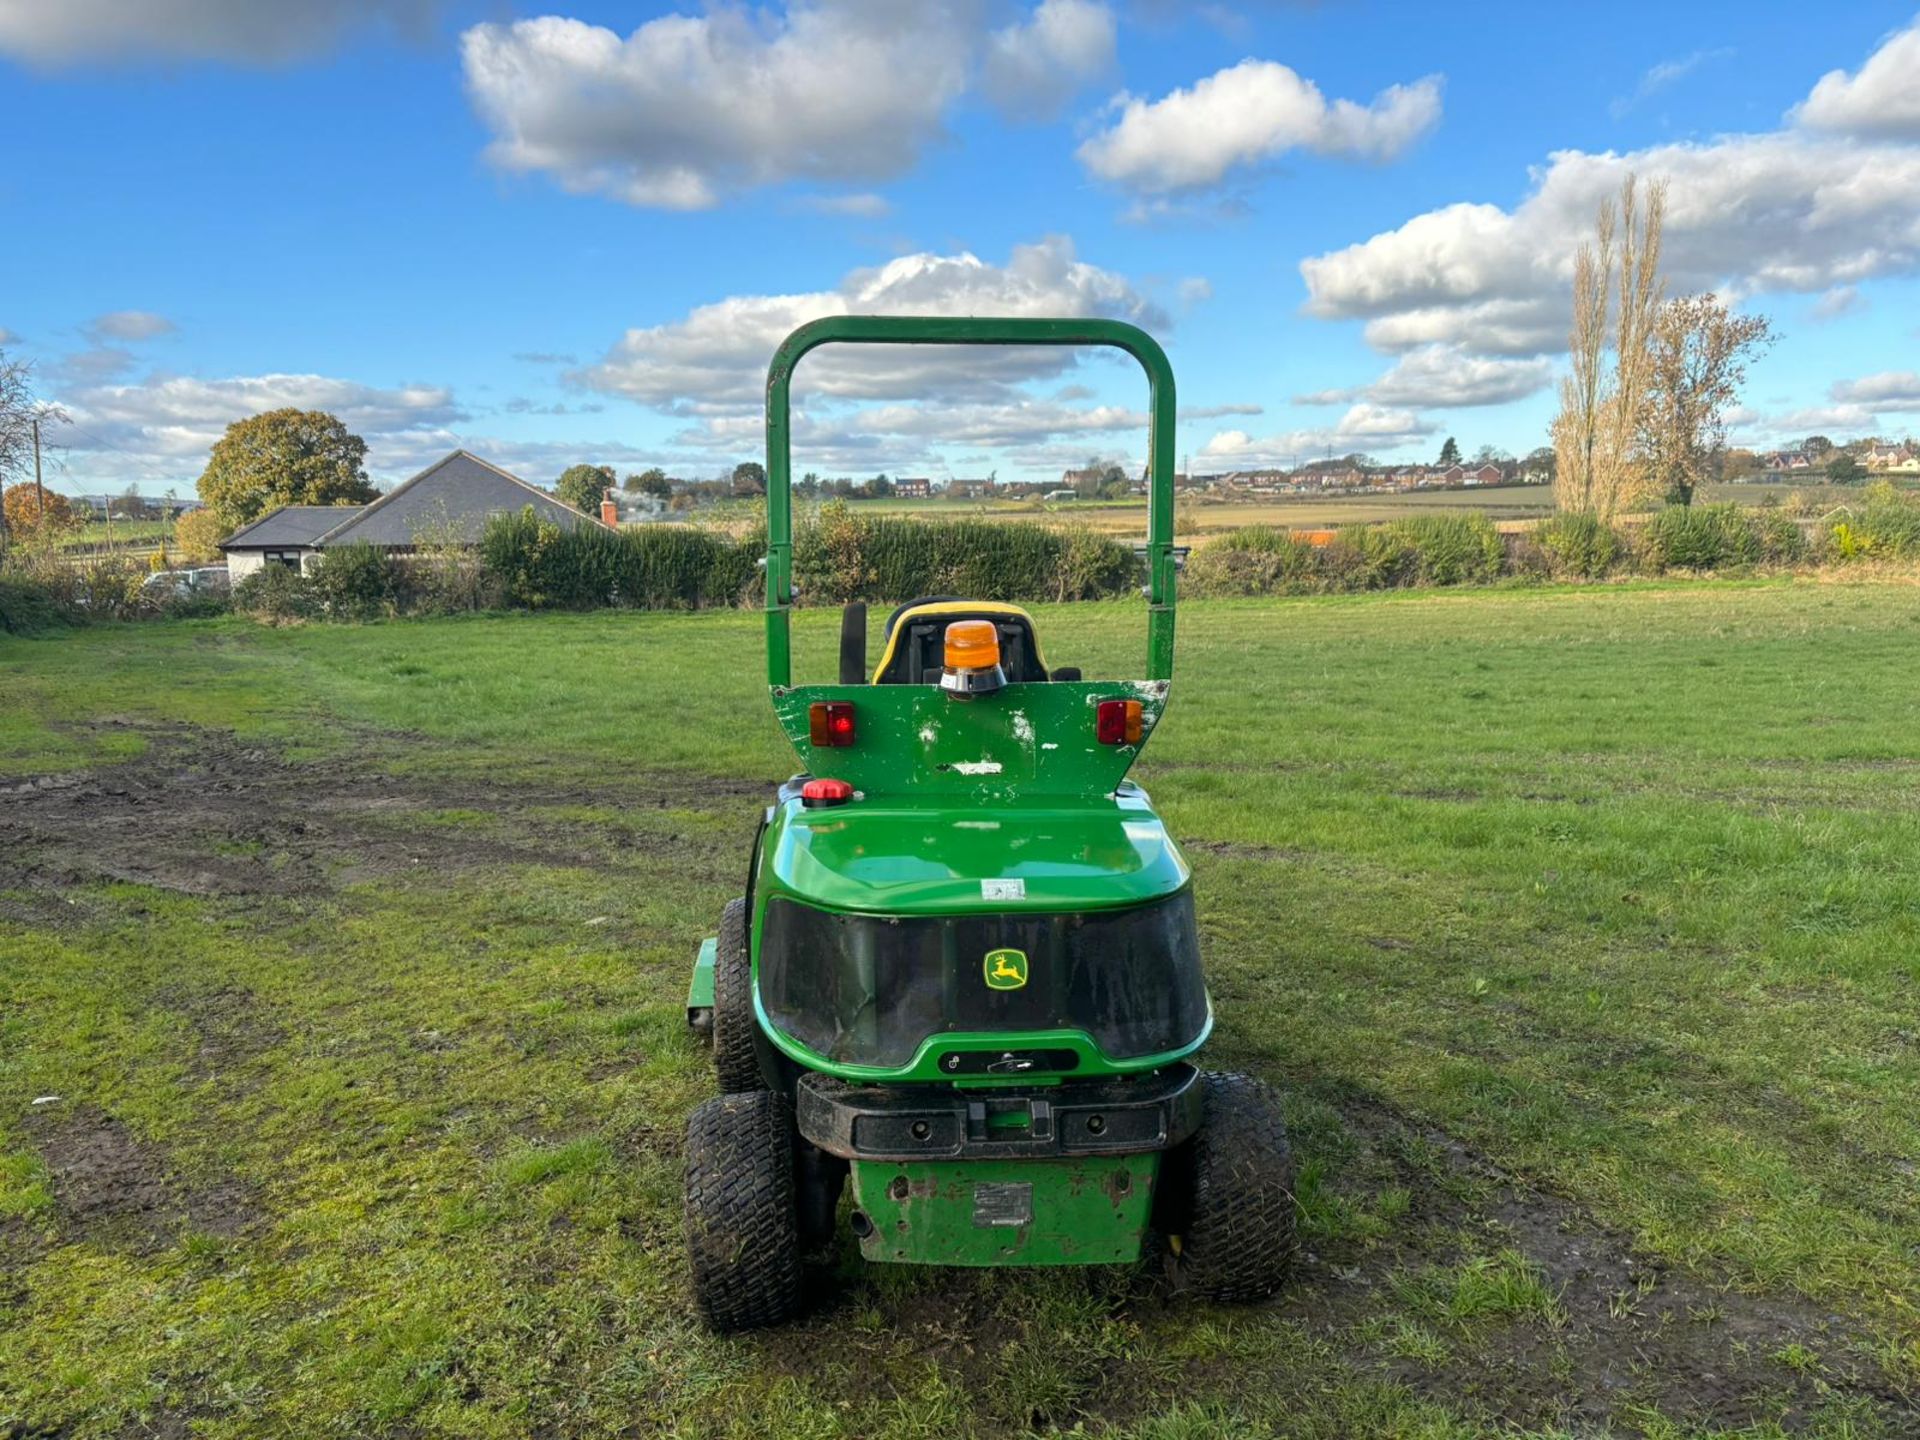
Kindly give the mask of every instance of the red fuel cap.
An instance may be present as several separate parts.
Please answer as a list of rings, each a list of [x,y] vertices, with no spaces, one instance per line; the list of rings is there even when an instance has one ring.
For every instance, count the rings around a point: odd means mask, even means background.
[[[802,801],[808,805],[832,805],[844,803],[853,797],[854,789],[851,784],[843,780],[830,778],[816,778],[804,782],[801,792]]]

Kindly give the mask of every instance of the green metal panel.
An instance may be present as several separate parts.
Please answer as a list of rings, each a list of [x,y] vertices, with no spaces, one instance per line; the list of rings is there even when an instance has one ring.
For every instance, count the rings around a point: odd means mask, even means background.
[[[1068,913],[1132,906],[1163,898],[1186,886],[1191,875],[1184,858],[1142,791],[1129,785],[1118,794],[1081,802],[984,808],[949,801],[863,800],[813,809],[793,800],[776,807],[762,840],[758,895],[785,894],[819,908],[885,915],[957,914],[970,911]]]
[[[852,1165],[853,1204],[873,1226],[861,1242],[863,1256],[870,1261],[969,1266],[1017,1265],[1024,1266],[1131,1263],[1140,1257],[1160,1156],[1150,1153],[1111,1157],[898,1163],[857,1162]]]
[[[1169,687],[1166,681],[1026,683],[967,699],[955,699],[934,685],[814,685],[773,689],[775,713],[808,774],[843,779],[870,796],[909,792],[958,804],[992,805],[1032,797],[1098,797],[1112,794],[1142,749],[1165,708]],[[1142,739],[1139,745],[1100,745],[1095,734],[1095,707],[1102,700],[1137,700],[1142,706]],[[809,706],[834,700],[855,705],[855,744],[843,747],[815,747],[810,742]]]
[[[709,937],[701,943],[692,975],[686,1002],[690,1016],[695,1010],[711,1010],[714,1004],[714,969],[717,951],[717,938]]]
[[[977,317],[837,316],[810,322],[793,331],[775,352],[768,374],[766,406],[769,547],[766,564],[767,657],[769,686],[785,689],[792,681],[789,612],[793,602],[792,577],[790,389],[794,368],[810,350],[827,343],[991,345],[1105,346],[1123,349],[1143,365],[1150,387],[1148,572],[1149,632],[1146,676],[1163,681],[1171,678],[1174,633],[1175,569],[1172,550],[1176,399],[1172,368],[1159,344],[1137,327],[1114,320]]]

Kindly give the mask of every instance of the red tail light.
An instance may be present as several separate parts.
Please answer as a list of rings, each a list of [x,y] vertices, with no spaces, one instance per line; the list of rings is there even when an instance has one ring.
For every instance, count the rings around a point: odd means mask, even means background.
[[[1098,743],[1108,745],[1139,744],[1143,732],[1142,703],[1134,700],[1106,700],[1098,702],[1096,709],[1096,736]]]
[[[855,708],[852,702],[821,702],[812,704],[809,709],[811,743],[818,748],[851,746],[855,740]]]

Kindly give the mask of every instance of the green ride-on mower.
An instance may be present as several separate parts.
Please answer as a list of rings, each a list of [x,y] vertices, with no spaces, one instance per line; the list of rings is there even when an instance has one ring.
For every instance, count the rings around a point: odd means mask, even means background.
[[[1163,1242],[1180,1283],[1214,1299],[1262,1299],[1278,1288],[1295,1244],[1291,1160],[1278,1098],[1254,1079],[1194,1067],[1214,1020],[1200,965],[1190,869],[1144,791],[1124,778],[1165,711],[1171,674],[1176,560],[1172,544],[1175,390],[1165,352],[1137,327],[1103,320],[833,317],[798,328],[774,355],[767,388],[767,666],[773,709],[804,766],[764,812],[741,897],[700,951],[688,997],[689,1022],[709,1031],[723,1095],[697,1107],[688,1126],[685,1215],[695,1299],[708,1324],[721,1332],[779,1324],[800,1310],[803,1256],[835,1241],[842,1189],[852,1187],[850,1226],[867,1261],[969,1266],[1126,1264]],[[824,343],[1118,346],[1143,364],[1152,388],[1146,677],[1100,683],[1046,663],[1030,616],[1010,604],[942,596],[902,605],[885,623],[880,662],[868,672],[866,606],[844,610],[838,685],[791,684],[790,378],[802,356]]]

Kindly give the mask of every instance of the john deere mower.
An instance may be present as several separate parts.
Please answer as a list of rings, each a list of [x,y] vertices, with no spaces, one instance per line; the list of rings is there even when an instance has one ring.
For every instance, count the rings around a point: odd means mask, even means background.
[[[1125,778],[1167,706],[1174,639],[1173,473],[1175,390],[1160,346],[1135,326],[1096,320],[833,317],[798,328],[773,357],[767,389],[767,671],[773,710],[804,766],[764,810],[741,898],[731,901],[700,951],[688,997],[689,1022],[710,1034],[722,1094],[694,1111],[687,1136],[685,1214],[695,1300],[707,1323],[721,1332],[782,1323],[800,1308],[804,1256],[838,1242],[843,1190],[852,1189],[846,1223],[868,1262],[967,1266],[1125,1264],[1162,1245],[1181,1283],[1213,1299],[1261,1299],[1278,1288],[1294,1246],[1292,1170],[1280,1103],[1260,1082],[1194,1066],[1214,1021],[1200,963],[1190,869],[1144,791]],[[1014,605],[947,595],[915,600],[887,616],[870,672],[866,606],[845,607],[837,685],[792,684],[789,384],[800,359],[828,343],[1114,346],[1135,356],[1150,378],[1152,411],[1145,678],[1099,682],[1046,662],[1032,617]]]

